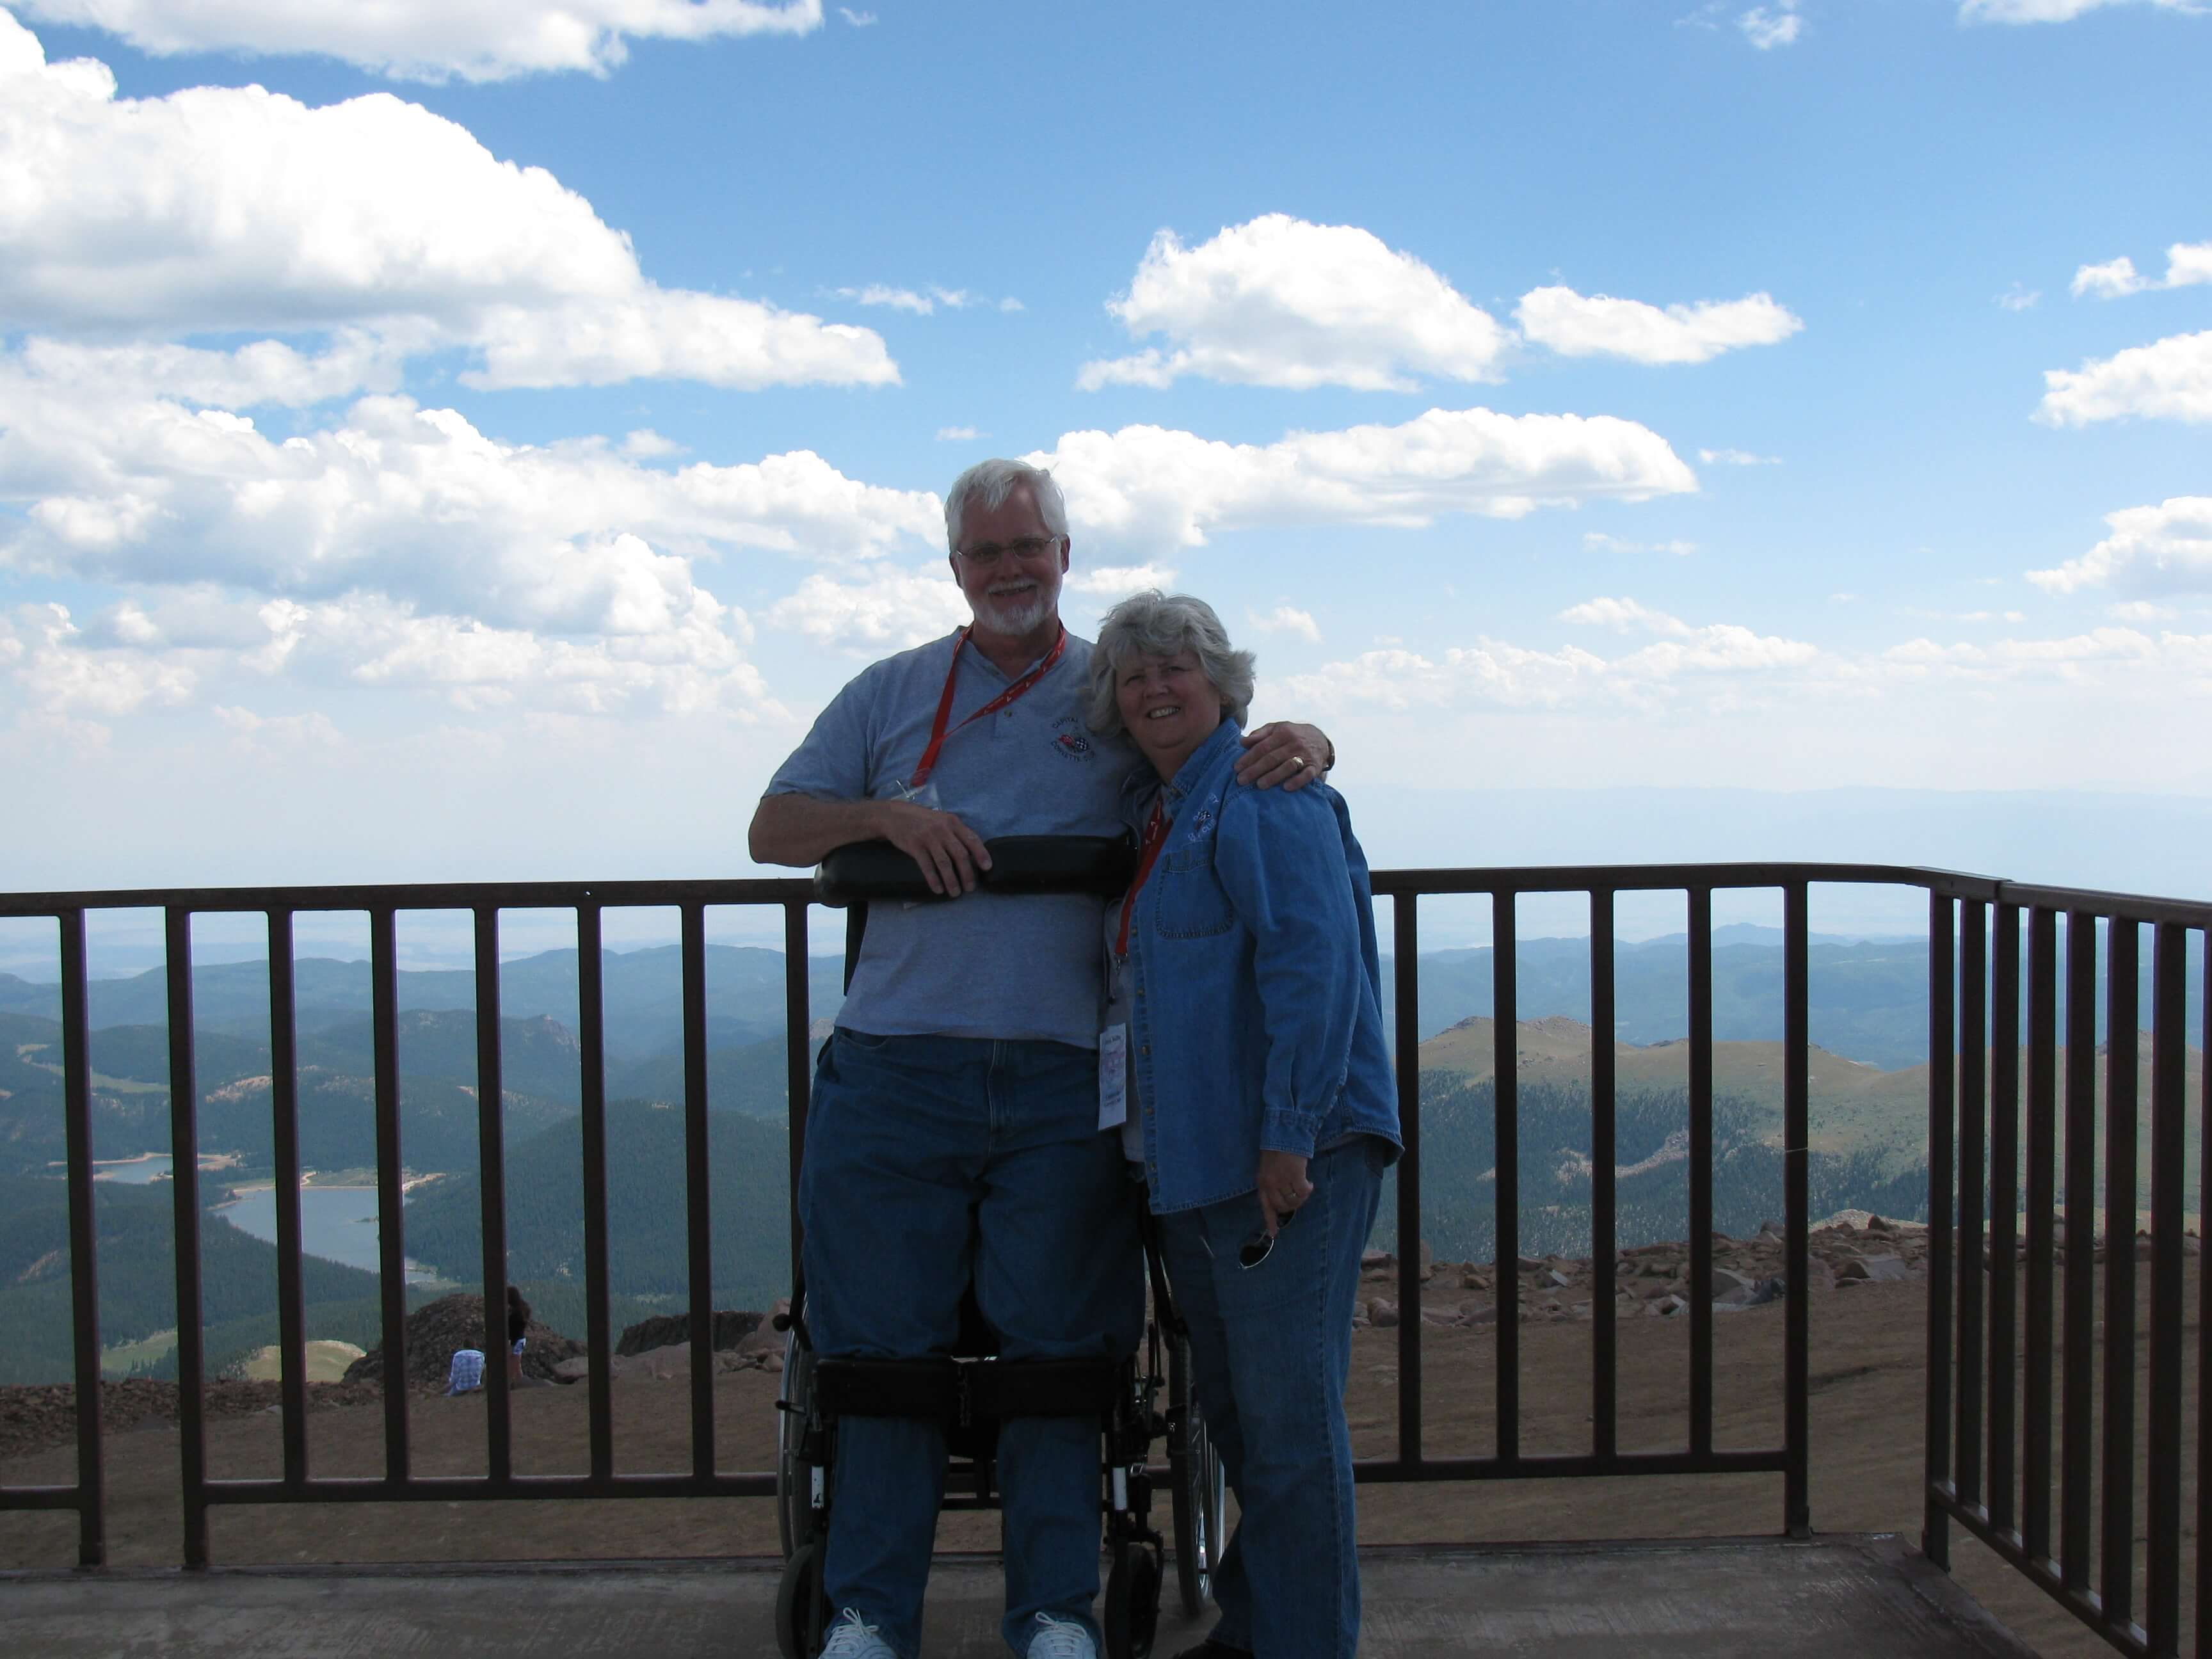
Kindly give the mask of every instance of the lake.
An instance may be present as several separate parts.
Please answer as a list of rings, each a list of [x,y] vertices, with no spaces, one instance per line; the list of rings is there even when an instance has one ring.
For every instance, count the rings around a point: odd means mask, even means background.
[[[169,1155],[150,1155],[128,1162],[95,1162],[94,1179],[131,1184],[146,1184],[169,1178],[173,1160]]]
[[[304,1253],[373,1273],[379,1272],[378,1193],[374,1187],[307,1187],[300,1191],[302,1246]],[[276,1240],[275,1190],[265,1188],[243,1192],[235,1202],[222,1206],[217,1212],[239,1230],[273,1244]],[[436,1275],[410,1261],[406,1264],[408,1283],[430,1283]]]

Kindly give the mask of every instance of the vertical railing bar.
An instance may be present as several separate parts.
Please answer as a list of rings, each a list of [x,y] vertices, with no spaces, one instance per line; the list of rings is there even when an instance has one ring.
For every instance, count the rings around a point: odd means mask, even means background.
[[[2091,912],[2069,912],[2067,931],[2064,1176],[2065,1243],[2063,1310],[2061,1421],[2061,1573],[2067,1588],[2086,1590],[2089,1586],[2094,1513],[2095,1339],[2094,1335],[2095,1134],[2097,920]]]
[[[507,1282],[507,1254],[504,1190],[503,1085],[498,911],[495,906],[478,905],[472,914],[475,989],[479,1155],[480,1258],[483,1302],[488,1477],[494,1485],[505,1485],[513,1475],[512,1412],[505,1293]]]
[[[1713,1107],[1711,890],[1693,887],[1688,890],[1687,1026],[1688,1030],[1688,1271],[1690,1308],[1689,1446],[1693,1455],[1704,1456],[1711,1451],[1713,1421],[1712,1277]]]
[[[98,1289],[96,1196],[92,1135],[88,968],[84,912],[70,908],[58,916],[60,952],[65,1152],[68,1201],[77,1467],[78,1558],[80,1567],[106,1565],[102,1371]]]
[[[1784,1188],[1786,1250],[1784,1533],[1796,1539],[1809,1537],[1809,1249],[1808,1245],[1809,1030],[1809,912],[1808,884],[1797,880],[1784,886]]]
[[[1954,1085],[1957,1043],[1954,992],[1954,902],[1946,895],[1930,894],[1929,922],[1929,1051],[1928,1112],[1929,1191],[1923,1553],[1938,1567],[1949,1568],[1949,1522],[1936,1491],[1950,1474],[1951,1437],[1953,1218],[1958,1183],[1954,1163]]]
[[[2154,1659],[2174,1659],[2179,1644],[2183,1419],[2184,1235],[2186,1032],[2186,928],[2162,923],[2154,932],[2151,1162],[2152,1251],[2146,1482],[2147,1559],[2144,1618],[2148,1645]]]
[[[703,904],[694,901],[681,907],[685,1102],[686,1188],[691,1360],[690,1386],[693,1474],[702,1478],[712,1476],[714,1467],[713,1310],[708,1064]]]
[[[1517,1048],[1517,943],[1515,895],[1508,890],[1492,894],[1493,961],[1493,1042],[1496,1248],[1498,1296],[1496,1401],[1498,1456],[1509,1464],[1519,1458],[1520,1355],[1520,1315]],[[1419,1303],[1408,1303],[1401,1318],[1419,1324]]]
[[[1393,908],[1395,1054],[1402,1150],[1396,1170],[1398,1242],[1401,1263],[1408,1253],[1407,1234],[1418,1239],[1421,1212],[1418,894],[1404,892],[1395,896]],[[1424,1460],[1419,1306],[1418,1302],[1402,1310],[1397,1340],[1398,1363],[1399,1462],[1407,1471],[1417,1469]],[[1509,1271],[1501,1261],[1494,1276],[1502,1322],[1507,1304]],[[1416,1270],[1413,1279],[1415,1297],[1419,1294],[1418,1245],[1410,1248]]]
[[[2139,933],[2136,924],[2112,920],[2107,944],[2105,1232],[2107,1249],[2103,1291],[2102,1503],[2100,1592],[2107,1624],[2124,1628],[2133,1615],[2136,1343],[2135,1218],[2137,1211],[2138,1008]]]
[[[272,908],[267,914],[271,1115],[275,1219],[276,1237],[284,1481],[295,1492],[302,1488],[309,1477],[309,1444],[306,1422],[307,1396],[304,1274],[301,1190],[301,1161],[299,1139],[296,979],[294,915],[289,908]]]
[[[2039,906],[2030,911],[2028,1084],[2027,1112],[2025,1274],[2021,1529],[2024,1549],[2032,1559],[2047,1560],[2051,1555],[2053,1237],[2057,1149],[2057,913]]]
[[[2205,1590],[2212,1583],[2212,1439],[2202,1426],[2212,1419],[2212,1264],[2201,1260],[2203,1247],[2212,1240],[2200,1183],[2200,1263],[2198,1302],[2197,1482],[2196,1528],[2197,1546],[2192,1651],[2198,1656],[2212,1656],[2212,1595]],[[2200,1075],[2199,1124],[2199,1182],[2212,1149],[2212,1054],[2209,1054]],[[2202,954],[2200,1030],[2212,1051],[2212,930],[2205,931]]]
[[[1956,1435],[1953,1453],[1954,1487],[1962,1502],[1982,1502],[1984,1368],[1984,1247],[1988,1103],[1988,908],[1981,900],[1961,902],[1959,1121],[1960,1137],[1957,1176],[1958,1232],[1955,1406]]]
[[[197,1158],[197,1097],[190,911],[173,905],[165,908],[165,951],[170,1081],[174,1272],[176,1291],[179,1431],[184,1564],[188,1568],[206,1568],[210,1561],[207,1524],[204,1337]]]
[[[809,973],[809,908],[805,900],[787,902],[784,908],[786,988],[787,1109],[789,1159],[788,1187],[790,1259],[794,1273],[802,1260],[803,1231],[797,1201],[812,1074]]]
[[[602,907],[593,902],[577,906],[579,1038],[580,1042],[580,1120],[586,1279],[589,1467],[592,1480],[605,1481],[612,1479],[611,1379],[613,1346],[610,1307],[609,1229],[606,1164],[606,1114]]]
[[[1590,948],[1592,1160],[1591,1231],[1593,1455],[1611,1457],[1618,1451],[1617,1263],[1617,1027],[1614,942],[1614,893],[1600,888],[1590,894]]]
[[[2021,1208],[2019,1140],[2021,1120],[2021,911],[2015,904],[2000,903],[1994,915],[1991,1057],[1989,1297],[1988,1510],[1992,1526],[2009,1531],[2016,1516],[2018,1421],[2015,1371],[2018,1331],[2018,1228]]]
[[[374,1104],[379,1212],[380,1290],[384,1359],[384,1437],[386,1479],[404,1485],[410,1480],[404,1321],[406,1316],[403,1154],[399,1114],[396,945],[396,910],[387,903],[370,908],[373,1045],[374,1060]]]

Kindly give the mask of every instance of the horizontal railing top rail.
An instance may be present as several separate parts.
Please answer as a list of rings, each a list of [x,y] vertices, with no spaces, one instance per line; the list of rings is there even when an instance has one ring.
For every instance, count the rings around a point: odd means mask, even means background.
[[[2093,915],[2110,920],[2212,929],[2212,902],[2043,884],[1920,866],[1848,862],[1749,860],[1665,863],[1411,867],[1374,871],[1371,882],[1376,897],[1778,888],[1794,884],[1904,886],[1951,898]],[[369,909],[453,910],[786,904],[811,899],[814,883],[805,876],[738,878],[310,884],[119,889],[0,893],[0,917],[48,918],[62,911],[173,908],[205,914]]]

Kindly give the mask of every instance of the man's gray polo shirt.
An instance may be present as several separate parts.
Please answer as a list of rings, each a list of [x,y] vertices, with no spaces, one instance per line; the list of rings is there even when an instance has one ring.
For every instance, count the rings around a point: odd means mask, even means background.
[[[1100,998],[1099,900],[1084,896],[1002,896],[979,890],[949,902],[872,904],[860,959],[839,1023],[871,1034],[1045,1039],[1095,1048]],[[1092,646],[1072,635],[1054,667],[1007,708],[963,727],[960,723],[1012,684],[973,646],[961,649],[949,734],[918,801],[954,813],[983,840],[1013,835],[1121,835],[1120,786],[1139,758],[1123,737],[1102,741],[1086,728],[1081,713]],[[767,792],[846,800],[902,798],[927,745],[957,635],[877,662],[849,683],[822,713],[807,737],[770,781]]]

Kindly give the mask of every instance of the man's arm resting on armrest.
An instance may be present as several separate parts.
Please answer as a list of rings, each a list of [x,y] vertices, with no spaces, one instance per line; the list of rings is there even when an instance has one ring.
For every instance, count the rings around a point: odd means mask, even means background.
[[[799,866],[816,865],[836,848],[858,842],[884,839],[915,859],[933,892],[965,892],[974,889],[977,867],[988,869],[991,861],[983,843],[957,816],[911,802],[884,800],[831,800],[795,793],[779,793],[763,797],[749,830],[749,851],[755,862]]]

